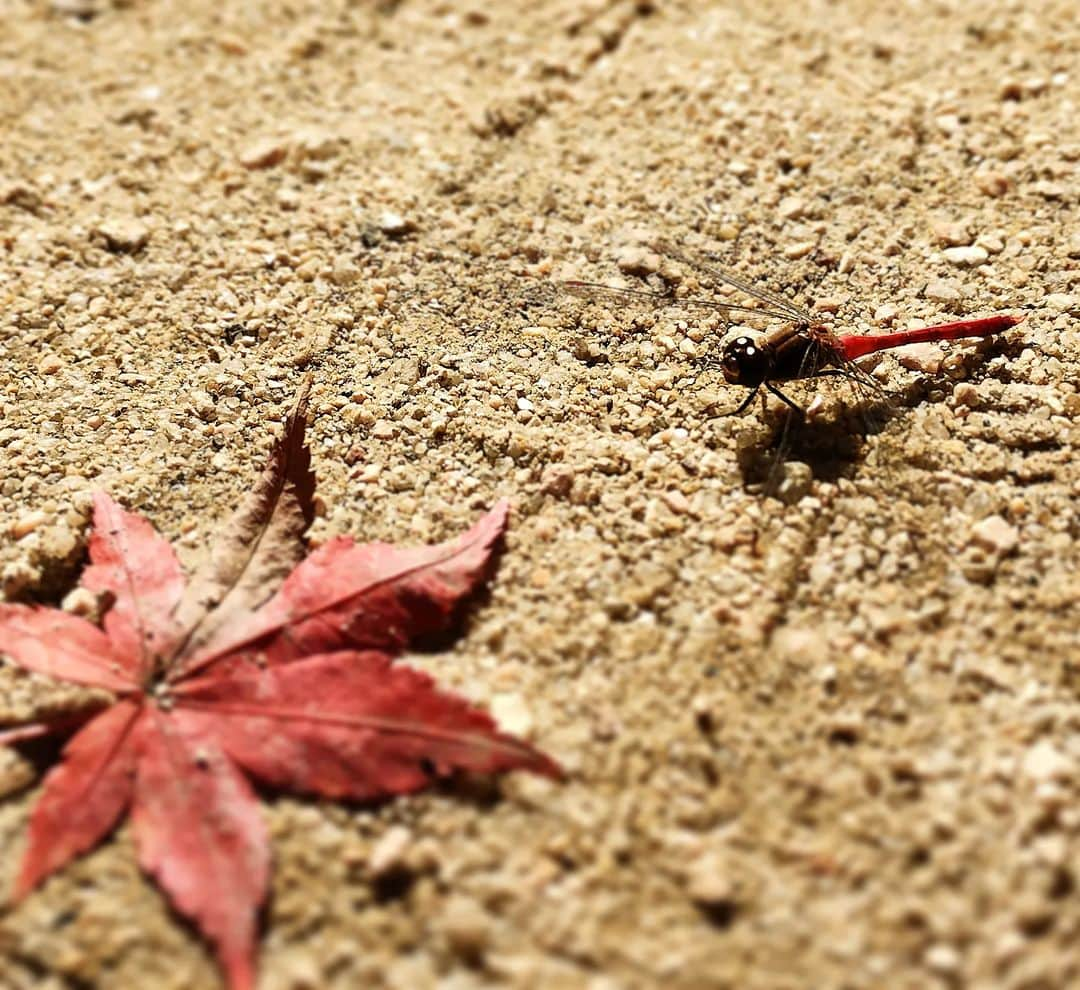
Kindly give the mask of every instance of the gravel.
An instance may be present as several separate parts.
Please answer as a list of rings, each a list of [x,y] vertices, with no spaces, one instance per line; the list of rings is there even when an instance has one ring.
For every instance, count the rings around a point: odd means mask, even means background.
[[[312,534],[417,543],[456,534],[501,496],[513,500],[512,523],[490,594],[467,611],[452,650],[407,658],[462,694],[490,706],[571,770],[568,782],[474,781],[373,808],[267,796],[263,809],[274,836],[275,892],[262,924],[261,987],[640,986],[1065,986],[1075,983],[1080,847],[1077,658],[1080,331],[1076,328],[1077,124],[1069,87],[1080,30],[1067,4],[951,4],[915,19],[871,3],[735,13],[725,4],[306,4],[257,9],[191,0],[179,22],[138,3],[99,3],[5,23],[7,125],[0,151],[0,574],[4,595],[92,612],[99,603],[69,597],[85,548],[89,495],[99,486],[149,517],[193,567],[217,521],[250,484],[302,375],[314,374],[312,439],[321,503]],[[583,300],[560,290],[564,277],[672,290],[676,296],[740,301],[702,274],[640,248],[661,238],[784,294],[852,333],[1010,311],[1028,319],[990,344],[891,355],[873,370],[893,404],[876,416],[844,381],[790,386],[813,422],[792,424],[772,396],[727,419],[744,395],[714,364],[727,324],[714,307]],[[140,876],[124,830],[0,917],[4,985],[218,987],[213,958]],[[10,884],[34,795],[35,764],[3,752],[3,882]],[[0,709],[7,722],[86,704],[86,694],[0,668]],[[760,491],[785,427],[792,449],[778,468],[782,499]]]

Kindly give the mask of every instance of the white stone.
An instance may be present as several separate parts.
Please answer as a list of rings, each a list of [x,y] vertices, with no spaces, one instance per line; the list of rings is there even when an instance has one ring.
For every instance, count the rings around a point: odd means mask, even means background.
[[[411,221],[404,217],[400,214],[392,211],[384,211],[380,216],[377,222],[380,230],[385,234],[392,236],[400,235],[408,232],[413,229],[414,225]]]
[[[953,946],[943,943],[938,943],[928,948],[924,956],[924,961],[928,968],[938,973],[945,975],[955,973],[959,968],[962,961],[958,951]]]
[[[948,247],[942,252],[946,260],[952,264],[962,266],[975,266],[983,263],[989,258],[989,253],[985,248],[978,246]]]
[[[532,731],[534,727],[534,719],[532,714],[521,695],[515,692],[502,692],[494,695],[490,704],[490,713],[502,731],[526,738]]]
[[[1066,779],[1074,770],[1073,762],[1050,741],[1044,739],[1031,746],[1022,760],[1022,768],[1025,775],[1037,782]]]
[[[286,156],[289,148],[283,139],[264,139],[251,145],[242,151],[239,157],[240,164],[244,167],[251,170],[269,168],[281,162]]]
[[[982,520],[973,526],[971,531],[974,541],[985,548],[1001,555],[1005,555],[1015,550],[1020,540],[1016,529],[1000,516],[994,515]]]
[[[372,849],[368,861],[369,870],[376,878],[404,866],[406,853],[413,844],[413,833],[405,826],[393,826],[378,840]]]
[[[897,351],[896,356],[899,363],[907,369],[929,374],[935,374],[940,371],[944,357],[944,352],[937,345],[930,343],[919,343],[905,346]]]

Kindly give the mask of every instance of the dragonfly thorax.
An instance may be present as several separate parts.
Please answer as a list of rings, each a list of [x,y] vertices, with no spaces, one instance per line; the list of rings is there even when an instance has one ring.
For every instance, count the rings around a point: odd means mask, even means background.
[[[751,387],[757,387],[770,377],[774,361],[773,348],[760,336],[740,335],[727,343],[722,350],[721,367],[726,381],[730,384],[736,384]]]

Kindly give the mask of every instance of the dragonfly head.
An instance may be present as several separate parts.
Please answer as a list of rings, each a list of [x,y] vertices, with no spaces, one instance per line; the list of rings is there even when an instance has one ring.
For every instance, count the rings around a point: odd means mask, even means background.
[[[721,357],[721,368],[727,383],[753,387],[758,386],[768,377],[772,362],[770,351],[761,337],[743,334],[727,342],[724,346]]]

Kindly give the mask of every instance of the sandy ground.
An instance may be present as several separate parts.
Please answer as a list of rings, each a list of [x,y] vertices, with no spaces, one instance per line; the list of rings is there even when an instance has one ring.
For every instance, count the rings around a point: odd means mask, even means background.
[[[1073,2],[792,3],[470,2],[0,0],[0,423],[3,592],[12,599],[60,602],[84,553],[89,492],[98,485],[149,516],[195,562],[215,524],[254,475],[302,374],[315,374],[313,441],[322,502],[315,538],[341,532],[408,543],[449,537],[502,495],[516,506],[506,553],[492,590],[451,652],[416,660],[564,761],[572,776],[561,786],[521,776],[368,809],[267,797],[277,867],[261,952],[264,990],[328,987],[1051,988],[1080,985],[1080,590],[1078,93],[1080,30]],[[702,361],[727,328],[704,310],[588,304],[547,289],[556,278],[634,279],[656,266],[640,244],[662,235],[865,333],[1006,310],[1029,318],[995,345],[932,351],[875,368],[900,401],[880,432],[853,443],[852,393],[822,386],[822,415],[795,435],[784,501],[753,490],[781,423],[777,402],[733,420],[713,416],[742,398]],[[206,949],[139,874],[126,829],[0,918],[3,988],[214,988],[220,977]],[[38,776],[30,762],[1,755],[0,882],[9,885]],[[30,717],[67,703],[70,693],[0,669],[3,719]],[[667,284],[706,293],[688,269],[665,264]]]

